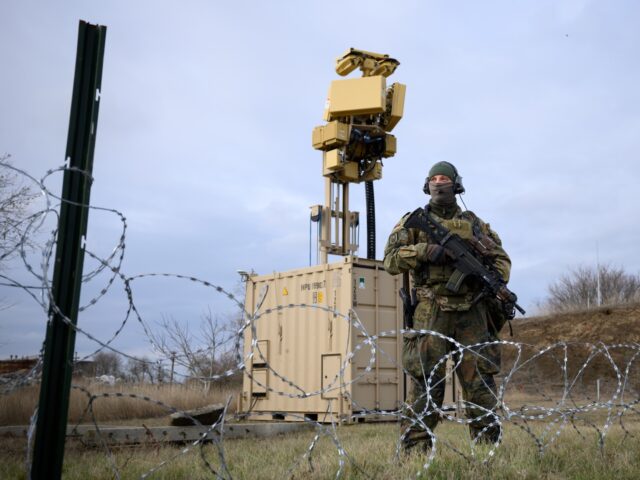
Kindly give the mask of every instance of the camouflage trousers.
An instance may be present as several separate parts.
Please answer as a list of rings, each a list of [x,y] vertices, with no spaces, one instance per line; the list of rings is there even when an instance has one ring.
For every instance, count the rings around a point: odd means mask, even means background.
[[[410,377],[410,388],[406,404],[403,412],[406,417],[401,422],[405,449],[420,445],[424,448],[431,446],[431,436],[421,423],[433,431],[441,417],[433,409],[442,407],[445,391],[446,362],[441,360],[444,356],[457,349],[451,341],[431,334],[425,335],[414,334],[404,337],[403,354],[403,364]],[[497,419],[492,413],[496,406],[496,386],[493,376],[500,371],[500,344],[475,348],[453,356],[453,361],[458,365],[455,372],[462,388],[464,401],[474,404],[466,406],[466,416],[473,421],[469,424],[471,437],[486,442],[496,442],[500,434],[500,426],[491,424]],[[430,300],[419,302],[414,315],[414,329],[430,329],[453,339],[463,345],[471,345],[497,340],[490,336],[487,326],[487,308],[481,301],[466,311],[443,311]],[[431,380],[427,387],[427,381],[431,375]]]

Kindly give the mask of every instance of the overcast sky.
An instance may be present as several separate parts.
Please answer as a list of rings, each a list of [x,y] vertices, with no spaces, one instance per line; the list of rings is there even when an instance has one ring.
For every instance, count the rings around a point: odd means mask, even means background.
[[[310,147],[311,130],[322,123],[322,112],[336,57],[350,47],[388,53],[402,63],[390,80],[407,84],[405,116],[394,132],[398,139],[398,155],[385,161],[384,178],[375,184],[378,259],[391,228],[402,214],[426,203],[421,188],[430,165],[442,159],[455,163],[464,179],[466,205],[498,231],[513,262],[511,287],[529,311],[545,297],[548,284],[576,265],[595,264],[597,244],[600,260],[639,273],[637,193],[640,176],[640,3],[632,1],[527,1],[299,2],[218,1],[184,2],[42,2],[4,0],[0,5],[0,153],[11,153],[14,164],[37,177],[64,162],[79,18],[108,26],[91,203],[124,212],[128,225],[123,273],[169,272],[192,275],[233,289],[239,268],[265,273],[308,265],[309,206],[324,201],[321,154]],[[151,323],[162,314],[194,320],[210,305],[217,310],[232,309],[207,290],[185,281],[153,279],[134,283],[135,299]],[[38,306],[21,291],[0,286],[0,299],[13,307],[0,311],[0,356],[37,353],[43,338],[46,318]],[[103,301],[80,316],[79,324],[105,340],[118,327],[128,304],[121,285],[117,283]],[[118,217],[92,210],[89,221],[88,248],[106,256],[117,242],[121,231]],[[139,355],[150,350],[134,322],[116,345]],[[362,212],[361,255],[366,256],[363,185],[352,189],[352,209]],[[85,301],[101,289],[106,278],[100,277],[82,293]],[[54,193],[61,191],[60,173],[46,182]],[[28,282],[29,278],[15,263],[9,274]],[[89,353],[93,344],[79,337],[78,352]]]

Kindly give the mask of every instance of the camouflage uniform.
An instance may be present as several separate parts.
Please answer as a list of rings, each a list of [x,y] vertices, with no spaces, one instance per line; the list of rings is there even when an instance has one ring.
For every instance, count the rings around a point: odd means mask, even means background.
[[[464,345],[469,345],[496,340],[488,331],[488,309],[490,300],[485,298],[473,304],[475,298],[482,288],[477,278],[468,277],[455,295],[444,286],[454,270],[449,261],[437,265],[429,262],[426,247],[430,241],[426,233],[416,229],[404,227],[405,215],[392,231],[385,248],[384,268],[392,275],[410,271],[419,301],[414,314],[414,329],[428,329],[445,335]],[[429,429],[433,430],[439,419],[437,414],[424,415],[425,411],[434,412],[434,405],[427,405],[426,382],[435,366],[442,357],[451,351],[452,343],[437,336],[412,334],[404,336],[403,355],[403,365],[412,377],[412,387],[407,401],[415,413],[405,408],[405,414],[411,418],[420,418]],[[456,372],[462,388],[464,399],[489,410],[494,410],[496,403],[494,375],[500,370],[500,353],[498,345],[478,349],[479,356],[466,351]],[[456,203],[446,206],[432,204],[428,205],[430,214],[441,224],[464,239],[486,235],[491,239],[491,255],[495,266],[506,282],[509,278],[511,263],[498,236],[490,227],[470,211],[462,212]],[[430,444],[430,434],[418,425],[404,419],[403,430],[409,428],[404,440],[405,448],[419,444],[427,448]],[[467,407],[467,418],[477,419],[469,424],[473,439],[495,419],[483,409]],[[444,377],[446,365],[442,362],[433,376],[429,392],[432,401],[440,408],[444,399],[445,381],[438,381]],[[479,440],[496,441],[500,432],[498,425],[486,429]]]

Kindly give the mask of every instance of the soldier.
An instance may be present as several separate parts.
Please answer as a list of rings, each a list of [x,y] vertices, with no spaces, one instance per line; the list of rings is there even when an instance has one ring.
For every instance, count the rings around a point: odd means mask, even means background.
[[[404,227],[407,213],[394,228],[385,247],[384,268],[393,275],[410,271],[419,302],[414,313],[414,330],[429,329],[451,338],[463,345],[472,345],[496,340],[496,332],[489,312],[494,312],[494,299],[479,297],[482,287],[478,279],[472,276],[467,277],[458,292],[454,293],[445,287],[454,270],[445,248],[430,240],[424,231]],[[412,386],[407,403],[411,408],[404,408],[403,431],[403,445],[406,451],[417,446],[427,451],[431,446],[431,435],[421,424],[433,431],[440,417],[434,410],[442,406],[445,387],[445,362],[438,363],[441,358],[456,348],[452,342],[434,335],[409,334],[404,337],[403,352],[403,365],[411,377]],[[501,240],[488,224],[469,211],[462,211],[454,196],[464,192],[462,179],[453,165],[447,162],[437,162],[430,170],[424,186],[424,192],[432,197],[425,208],[435,220],[464,239],[477,238],[490,248],[490,259],[506,283],[509,278],[511,262],[501,245]],[[501,432],[496,416],[492,414],[496,406],[496,385],[493,377],[500,369],[500,345],[477,347],[476,353],[466,350],[462,354],[456,373],[462,387],[472,439],[482,442],[499,442]],[[428,393],[426,380],[433,373]]]

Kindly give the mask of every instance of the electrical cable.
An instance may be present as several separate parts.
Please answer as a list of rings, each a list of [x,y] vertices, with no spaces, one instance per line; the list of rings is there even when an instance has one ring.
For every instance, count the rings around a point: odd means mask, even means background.
[[[373,181],[366,181],[365,184],[366,209],[367,215],[367,259],[375,259],[376,255],[375,209],[375,205]]]

